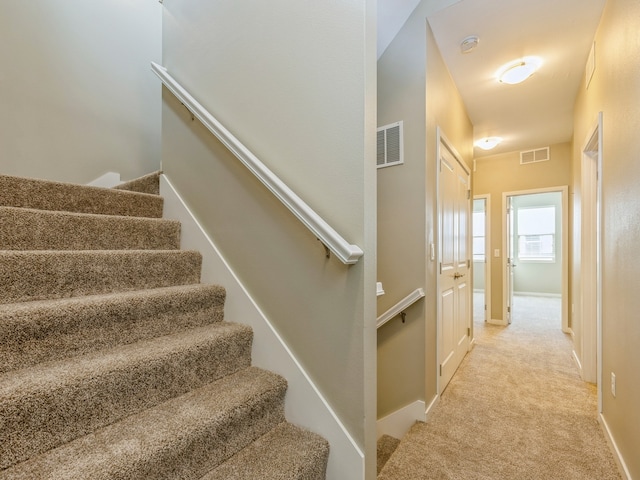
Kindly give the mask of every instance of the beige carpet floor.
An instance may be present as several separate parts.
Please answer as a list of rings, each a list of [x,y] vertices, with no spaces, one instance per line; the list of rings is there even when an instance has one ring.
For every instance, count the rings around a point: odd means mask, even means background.
[[[519,314],[509,327],[494,326],[480,322],[475,324],[476,346],[464,360],[427,422],[414,424],[377,477],[383,480],[456,479],[620,479],[617,468],[597,420],[596,386],[582,382],[573,361],[571,340],[560,330],[559,301],[543,304],[536,298],[518,297],[516,307]]]

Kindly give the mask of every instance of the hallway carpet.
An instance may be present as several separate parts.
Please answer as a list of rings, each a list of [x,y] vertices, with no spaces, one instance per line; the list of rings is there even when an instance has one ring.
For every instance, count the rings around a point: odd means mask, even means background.
[[[405,436],[378,476],[378,480],[473,479],[540,479],[603,480],[620,478],[616,465],[597,420],[596,386],[582,382],[573,360],[570,338],[561,332],[558,317],[549,313],[548,307],[537,306],[537,299],[522,297],[517,299],[522,314],[508,327],[475,323],[476,345],[464,360],[426,423],[417,422]]]

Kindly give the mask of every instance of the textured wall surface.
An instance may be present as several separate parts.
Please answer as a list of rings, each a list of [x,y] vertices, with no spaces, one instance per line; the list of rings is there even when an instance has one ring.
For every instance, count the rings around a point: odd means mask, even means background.
[[[229,130],[347,240],[362,247],[366,255],[354,266],[344,266],[337,258],[325,258],[323,245],[241,164],[166,90],[163,99],[163,170],[302,365],[360,447],[365,448],[365,418],[373,425],[373,418],[367,410],[374,406],[375,350],[375,225],[374,136],[375,46],[366,15],[372,3],[368,1],[322,4],[285,0],[273,2],[164,2],[163,39],[163,62],[168,71]]]
[[[582,84],[575,108],[574,179],[579,184],[582,149],[588,136],[596,124],[598,112],[603,113],[602,226],[602,275],[603,291],[602,314],[602,364],[603,416],[623,458],[631,478],[640,478],[640,458],[637,454],[640,443],[640,414],[637,407],[640,403],[640,384],[637,380],[640,363],[640,324],[637,313],[640,308],[640,298],[637,293],[639,262],[636,248],[640,239],[640,226],[637,220],[639,211],[640,179],[640,144],[637,133],[640,128],[640,115],[637,106],[640,101],[640,3],[634,0],[608,0],[596,38],[596,69],[588,88]],[[610,383],[611,372],[616,374],[617,391],[615,397],[611,394]]]
[[[68,1],[38,0],[23,2],[11,0],[0,2],[0,56],[3,60],[0,78],[0,170],[6,174],[82,183],[87,183],[108,172],[119,172],[124,181],[160,169],[160,140],[161,84],[150,69],[150,63],[161,59],[161,4],[152,1],[122,2],[72,0]]]

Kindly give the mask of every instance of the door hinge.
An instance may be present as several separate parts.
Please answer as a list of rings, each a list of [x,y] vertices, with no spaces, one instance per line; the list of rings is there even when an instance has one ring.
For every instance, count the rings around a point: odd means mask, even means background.
[[[467,268],[471,268],[471,261],[469,258],[467,261]]]
[[[440,372],[439,370],[439,375],[442,376],[442,364],[441,363],[439,367]]]
[[[467,330],[467,334],[470,338],[471,332],[471,330],[469,326]]]
[[[471,197],[471,193],[469,188],[467,191],[467,199],[470,199]]]
[[[509,305],[507,308],[507,313],[510,313],[511,312],[511,308]]]
[[[442,262],[440,262],[439,267],[439,271],[441,275],[442,273]]]

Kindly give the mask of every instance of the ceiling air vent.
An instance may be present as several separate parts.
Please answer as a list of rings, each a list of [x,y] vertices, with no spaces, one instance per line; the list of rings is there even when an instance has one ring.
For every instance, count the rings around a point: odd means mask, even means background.
[[[550,159],[549,152],[549,147],[546,147],[538,149],[525,151],[520,151],[520,164],[526,164],[539,162],[546,161]]]
[[[403,154],[403,122],[402,121],[384,126],[377,129],[377,168],[403,164],[404,163]]]

